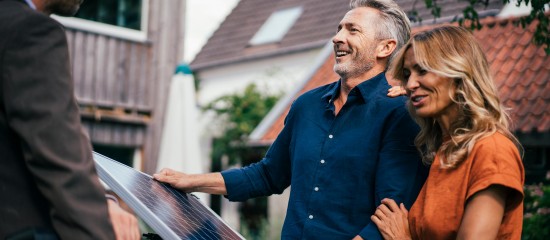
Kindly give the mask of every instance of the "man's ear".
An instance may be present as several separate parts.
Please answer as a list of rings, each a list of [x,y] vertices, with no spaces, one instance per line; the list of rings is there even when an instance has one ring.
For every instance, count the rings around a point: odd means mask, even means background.
[[[382,40],[378,43],[377,50],[377,57],[380,58],[386,58],[391,55],[396,48],[396,45],[397,43],[395,39],[384,39],[386,40]]]

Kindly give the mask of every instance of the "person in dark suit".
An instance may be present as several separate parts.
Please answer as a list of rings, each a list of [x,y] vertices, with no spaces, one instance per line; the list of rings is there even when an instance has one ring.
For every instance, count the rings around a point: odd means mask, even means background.
[[[82,131],[78,107],[74,96],[66,37],[62,25],[47,16],[52,13],[68,16],[74,14],[82,0],[0,0],[0,239],[116,239],[138,239],[140,235],[136,218],[123,210],[113,201],[106,200],[104,191],[98,179],[92,157],[91,145]]]

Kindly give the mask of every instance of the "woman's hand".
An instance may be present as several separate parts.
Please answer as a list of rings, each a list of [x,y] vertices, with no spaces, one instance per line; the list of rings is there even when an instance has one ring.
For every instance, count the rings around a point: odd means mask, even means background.
[[[392,86],[388,91],[387,97],[397,97],[402,95],[406,95],[407,93],[405,89],[401,86]]]
[[[380,205],[375,212],[371,217],[371,220],[376,224],[384,239],[391,239],[398,240],[411,239],[409,228],[408,219],[408,211],[405,207],[403,203],[398,206],[394,200],[386,198],[382,200]]]

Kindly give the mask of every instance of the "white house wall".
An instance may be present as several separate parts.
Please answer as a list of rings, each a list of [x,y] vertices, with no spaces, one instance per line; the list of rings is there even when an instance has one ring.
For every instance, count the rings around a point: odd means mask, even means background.
[[[295,54],[276,57],[249,62],[239,63],[206,70],[198,72],[198,76],[200,80],[199,86],[198,101],[199,105],[204,106],[219,97],[238,92],[243,91],[245,87],[251,83],[256,83],[259,88],[262,88],[274,93],[278,91],[286,92],[292,88],[293,84],[300,80],[308,71],[313,63],[312,60],[316,57],[320,50],[320,48],[309,51]]]

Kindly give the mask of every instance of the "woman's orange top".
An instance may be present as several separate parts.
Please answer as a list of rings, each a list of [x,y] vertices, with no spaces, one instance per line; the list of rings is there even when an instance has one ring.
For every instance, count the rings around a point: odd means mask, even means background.
[[[500,133],[496,133],[478,141],[467,159],[452,169],[441,169],[440,159],[436,157],[430,169],[429,175],[416,201],[411,208],[409,215],[410,230],[413,239],[456,239],[467,201],[474,194],[494,184],[505,186],[512,190],[507,198],[504,216],[499,230],[497,239],[520,239],[522,230],[523,212],[523,195],[524,173],[523,165],[517,148],[510,139]]]

